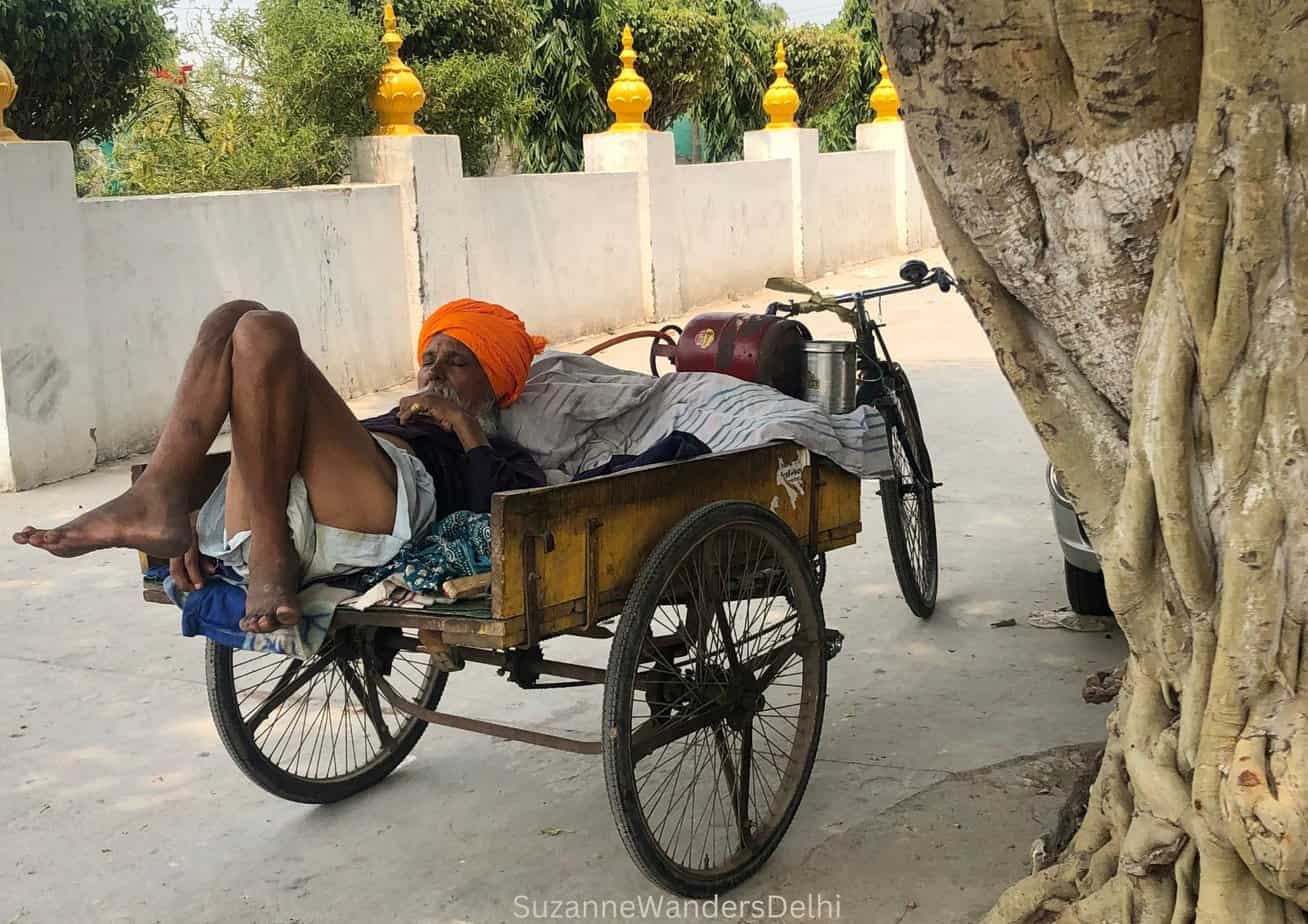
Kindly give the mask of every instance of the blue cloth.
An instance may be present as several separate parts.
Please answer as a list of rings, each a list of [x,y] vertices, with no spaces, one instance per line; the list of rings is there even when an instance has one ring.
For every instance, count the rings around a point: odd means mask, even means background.
[[[674,431],[637,455],[621,454],[612,456],[608,462],[577,474],[573,480],[577,481],[615,473],[631,468],[668,462],[685,460],[712,453],[711,449],[703,442],[693,435],[682,431]]]
[[[265,633],[248,633],[238,626],[246,607],[245,583],[238,573],[223,564],[201,589],[182,594],[163,566],[165,592],[182,610],[182,634],[187,637],[203,636],[228,647],[256,651],[274,651],[304,659],[316,652],[327,635],[335,607],[352,592],[316,583],[302,590],[298,597],[305,617],[299,625]],[[435,523],[426,534],[405,547],[393,560],[385,565],[364,573],[360,582],[369,587],[395,575],[410,590],[441,595],[444,580],[490,571],[490,515],[458,511]]]
[[[170,573],[168,565],[156,565],[147,569],[144,573],[143,577],[147,582],[156,583],[162,583],[168,578]]]
[[[204,636],[223,646],[244,650],[276,652],[303,659],[311,657],[326,638],[336,606],[350,593],[315,584],[301,591],[298,597],[304,617],[297,626],[284,627],[268,633],[253,633],[240,629],[239,622],[245,612],[246,600],[245,581],[233,570],[222,564],[201,589],[186,593],[180,592],[170,576],[163,581],[164,592],[182,609],[181,631],[184,637]]]
[[[491,537],[489,514],[464,511],[454,512],[435,523],[428,532],[414,541],[387,564],[365,573],[364,582],[369,588],[393,576],[412,591],[441,595],[443,582],[452,578],[489,572]]]
[[[170,597],[182,608],[182,634],[186,637],[204,636],[229,647],[244,648],[246,632],[238,626],[245,613],[246,592],[239,576],[229,568],[222,565],[201,589],[182,595],[178,594],[171,580],[166,581],[166,588],[171,587]]]

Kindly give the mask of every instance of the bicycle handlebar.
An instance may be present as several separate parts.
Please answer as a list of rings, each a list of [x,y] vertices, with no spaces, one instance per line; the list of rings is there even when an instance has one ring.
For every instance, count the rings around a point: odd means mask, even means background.
[[[943,267],[934,267],[918,281],[905,281],[886,286],[845,293],[824,299],[830,307],[851,304],[863,300],[918,290],[936,284],[942,292],[948,292],[957,285],[956,281]],[[767,314],[774,315],[782,308],[798,309],[804,303],[776,301],[768,305]],[[809,310],[829,310],[829,307],[815,304]]]
[[[936,284],[942,292],[949,292],[957,283],[950,274],[941,267],[935,267],[918,283],[906,281],[887,286],[846,293],[834,297],[834,300],[842,304],[856,301],[860,298],[866,299],[918,290]]]

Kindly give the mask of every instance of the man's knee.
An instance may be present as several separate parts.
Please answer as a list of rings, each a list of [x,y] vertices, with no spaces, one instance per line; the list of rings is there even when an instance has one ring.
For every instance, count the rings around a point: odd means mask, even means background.
[[[250,313],[266,311],[265,306],[255,301],[239,299],[225,302],[209,313],[201,324],[197,337],[198,342],[225,348],[241,318]]]
[[[280,312],[264,310],[248,312],[242,315],[236,324],[232,334],[233,366],[259,365],[264,366],[287,363],[302,354],[297,328],[289,316]]]

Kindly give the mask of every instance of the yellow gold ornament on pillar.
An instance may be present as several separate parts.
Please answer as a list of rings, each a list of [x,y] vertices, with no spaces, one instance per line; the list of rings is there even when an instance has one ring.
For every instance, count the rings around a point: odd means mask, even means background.
[[[795,116],[800,105],[800,97],[796,89],[786,76],[788,68],[783,41],[777,41],[774,66],[775,79],[764,95],[762,106],[769,118],[766,128],[770,130],[794,128],[798,127]]]
[[[645,120],[645,115],[652,103],[652,93],[645,81],[635,69],[637,54],[634,50],[634,37],[629,25],[624,27],[620,57],[623,67],[607,93],[607,106],[614,113],[615,119],[608,132],[648,132],[652,129]]]
[[[0,59],[0,142],[15,142],[23,140],[12,130],[6,127],[4,123],[4,112],[10,107],[17,95],[18,86],[14,76],[4,61]]]
[[[393,6],[389,1],[385,3],[383,19],[384,33],[381,42],[391,53],[383,66],[381,75],[369,101],[379,116],[379,126],[375,135],[421,135],[426,133],[415,122],[414,117],[425,101],[425,94],[421,83],[413,72],[398,56],[403,39],[398,32]]]
[[[881,59],[880,79],[870,96],[870,105],[875,112],[875,122],[900,121],[900,100],[896,89],[890,77],[888,69],[888,64],[883,54]]]

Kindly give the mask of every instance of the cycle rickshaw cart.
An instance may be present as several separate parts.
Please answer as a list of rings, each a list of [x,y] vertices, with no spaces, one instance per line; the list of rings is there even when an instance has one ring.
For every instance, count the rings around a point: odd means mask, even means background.
[[[678,894],[701,898],[732,888],[756,872],[776,848],[799,807],[817,751],[826,696],[827,662],[840,650],[841,635],[825,626],[820,593],[826,552],[853,544],[860,531],[860,479],[794,443],[776,444],[635,469],[585,481],[494,495],[491,514],[492,566],[488,596],[420,609],[381,606],[337,609],[327,641],[307,660],[206,644],[206,675],[212,716],[226,748],[243,772],[272,795],[305,803],[333,803],[376,784],[402,763],[430,723],[602,758],[609,800],[620,835],[637,867],[653,882]],[[466,664],[488,665],[527,690],[603,684],[603,715],[598,739],[581,740],[438,711],[448,678],[423,643],[436,638]],[[883,505],[912,492],[930,502],[930,471],[910,395],[898,367],[867,352],[870,340],[859,348],[880,366],[863,371],[862,385],[891,384],[869,397],[884,402],[892,446],[890,470],[882,481]],[[607,669],[547,659],[540,643],[566,635],[612,639]],[[162,603],[157,585],[147,585],[146,599]],[[905,437],[894,450],[897,412]],[[858,293],[856,319],[869,293]]]

